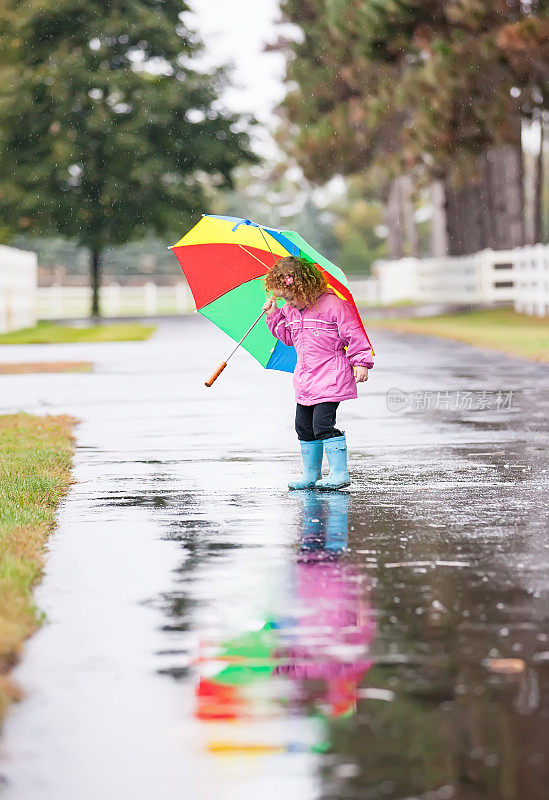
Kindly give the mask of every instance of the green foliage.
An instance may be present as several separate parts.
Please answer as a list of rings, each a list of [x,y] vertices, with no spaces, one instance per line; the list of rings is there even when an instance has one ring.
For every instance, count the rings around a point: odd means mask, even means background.
[[[547,5],[539,0],[530,3],[469,0],[450,2],[426,0],[286,0],[281,6],[285,19],[300,27],[301,38],[286,45],[289,56],[287,69],[288,91],[283,107],[288,122],[284,134],[309,179],[322,182],[337,173],[352,174],[371,167],[383,167],[387,176],[397,176],[413,168],[430,176],[440,176],[472,164],[476,156],[493,146],[520,141],[520,120],[548,105],[549,45]]]
[[[337,174],[354,174],[377,159],[386,161],[389,154],[400,150],[400,144],[384,133],[397,131],[395,111],[386,99],[397,76],[393,66],[373,63],[361,49],[361,39],[344,27],[336,26],[336,18],[344,26],[352,11],[352,5],[342,6],[322,0],[309,0],[305,5],[299,0],[287,0],[281,5],[285,18],[300,27],[302,40],[291,43],[287,71],[289,89],[283,104],[287,124],[279,134],[280,144],[295,157],[309,180],[320,183]]]
[[[204,207],[208,183],[230,187],[232,169],[240,162],[253,160],[241,119],[220,111],[216,100],[227,79],[224,70],[202,75],[193,68],[193,59],[201,45],[187,23],[188,5],[178,0],[67,0],[46,4],[39,0],[6,0],[0,3],[0,213],[3,237],[15,232],[60,234],[98,252],[108,245],[120,244],[152,230],[164,235],[185,229]]]
[[[105,248],[103,255],[103,276],[126,276],[154,274],[166,274],[180,276],[180,269],[171,252],[166,245],[166,241],[150,234],[122,245]],[[48,237],[20,235],[12,238],[12,245],[37,252],[39,267],[63,283],[65,274],[84,276],[89,272],[89,256],[87,250],[73,240],[67,240],[60,237]],[[180,237],[181,230],[175,235]]]
[[[322,209],[312,197],[312,188],[302,177],[300,171],[295,169],[295,164],[288,167],[288,163],[278,163],[267,166],[242,167],[235,175],[236,183],[234,191],[219,193],[216,202],[216,210],[220,213],[253,219],[275,228],[297,231],[312,245],[325,256],[336,263],[338,255],[338,242],[332,231],[332,219],[327,219]]]
[[[122,323],[100,324],[83,327],[64,326],[46,321],[39,321],[36,326],[7,333],[0,334],[0,344],[58,343],[90,341],[98,342],[117,341],[139,341],[148,339],[156,329],[156,326],[149,326],[136,323]]]
[[[381,233],[383,220],[383,205],[372,190],[365,186],[364,181],[350,178],[347,183],[345,196],[329,205],[329,210],[333,218],[333,230],[339,246],[339,265],[347,274],[368,275],[375,260],[388,257],[387,241]]]
[[[339,241],[333,230],[333,223],[331,215],[317,206],[312,199],[308,198],[300,212],[294,216],[291,228],[296,231],[310,244],[323,255],[331,261],[344,269],[344,265],[340,261],[342,255]]]
[[[284,163],[268,170],[264,167],[243,167],[237,171],[235,191],[220,193],[216,201],[216,211],[220,213],[249,218],[278,228],[296,231],[317,250],[348,274],[367,275],[373,261],[387,254],[384,239],[376,234],[376,229],[381,222],[382,211],[380,202],[374,198],[365,201],[362,192],[365,187],[349,182],[345,196],[321,206],[315,199],[313,189],[302,177],[293,165],[287,170]]]

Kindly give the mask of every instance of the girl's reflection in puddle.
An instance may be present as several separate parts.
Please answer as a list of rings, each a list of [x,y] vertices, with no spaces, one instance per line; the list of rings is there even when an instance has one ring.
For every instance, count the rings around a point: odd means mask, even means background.
[[[292,569],[291,590],[275,604],[280,607],[270,615],[261,629],[247,632],[224,643],[206,658],[201,659],[202,674],[197,689],[196,717],[209,723],[208,750],[220,752],[296,751],[323,752],[330,746],[327,736],[327,720],[352,716],[356,709],[357,689],[369,668],[368,650],[376,628],[368,602],[369,589],[346,558],[350,496],[346,492],[299,492],[302,513],[300,551]]]

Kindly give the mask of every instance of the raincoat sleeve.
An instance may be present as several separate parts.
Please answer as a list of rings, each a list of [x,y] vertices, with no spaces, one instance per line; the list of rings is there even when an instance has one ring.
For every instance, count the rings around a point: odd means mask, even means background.
[[[367,337],[351,306],[346,301],[342,301],[338,305],[336,313],[336,319],[339,335],[347,346],[346,354],[352,367],[363,366],[371,369],[374,365],[371,346]]]
[[[281,308],[278,308],[268,316],[266,318],[267,325],[272,334],[286,345],[293,345],[290,327],[286,325],[286,317]]]

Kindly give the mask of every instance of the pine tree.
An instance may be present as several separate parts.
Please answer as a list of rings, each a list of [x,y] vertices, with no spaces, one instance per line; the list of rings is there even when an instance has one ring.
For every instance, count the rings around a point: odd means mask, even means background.
[[[103,249],[153,231],[164,235],[182,232],[205,205],[204,183],[230,187],[233,167],[241,161],[253,161],[243,120],[219,110],[218,97],[227,79],[222,68],[209,75],[195,70],[193,60],[202,45],[188,24],[188,5],[178,0],[60,0],[46,5],[40,0],[3,0],[0,4],[0,214],[3,239],[16,232],[59,233],[89,248],[94,317],[99,314],[98,295]]]
[[[387,173],[394,176],[400,174],[403,158],[400,133],[406,112],[405,108],[395,109],[389,102],[391,87],[399,77],[392,65],[374,61],[358,51],[359,40],[346,26],[351,10],[351,4],[341,9],[342,27],[335,27],[331,21],[329,0],[285,0],[281,7],[285,20],[299,26],[301,35],[300,41],[283,41],[273,45],[271,49],[282,49],[288,55],[286,77],[289,88],[280,110],[287,126],[282,125],[279,138],[284,148],[296,157],[308,179],[317,182],[327,180],[335,174],[352,174],[379,160],[384,162]]]
[[[525,243],[521,126],[524,120],[539,118],[541,109],[549,103],[549,7],[539,0],[523,3],[518,0],[458,0],[452,3],[429,0],[393,0],[387,3],[353,3],[353,23],[369,30],[365,49],[373,59],[396,64],[401,73],[400,94],[415,110],[409,129],[408,146],[430,164],[435,177],[443,179],[446,184],[448,235],[451,253],[462,253],[489,247],[504,249]],[[340,0],[331,3],[332,15],[341,5]],[[340,26],[340,18],[336,15],[333,22]]]
[[[492,0],[368,0],[286,0],[282,7],[286,19],[301,28],[301,39],[284,45],[289,54],[287,73],[289,90],[283,106],[295,156],[311,179],[324,180],[337,173],[350,174],[381,168],[388,178],[411,172],[417,177],[444,181],[448,195],[448,238],[452,252],[467,252],[487,246],[504,247],[522,243],[524,236],[520,137],[521,123],[547,104],[547,50],[549,39],[546,4],[539,0],[528,2]],[[394,187],[384,186],[386,198],[394,196]]]

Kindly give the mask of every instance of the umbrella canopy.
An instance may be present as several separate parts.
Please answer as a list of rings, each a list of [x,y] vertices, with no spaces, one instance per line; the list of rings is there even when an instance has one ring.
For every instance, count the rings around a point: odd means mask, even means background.
[[[315,250],[297,232],[280,230],[260,225],[249,220],[228,216],[204,215],[198,223],[172,248],[185,274],[198,311],[213,322],[233,339],[238,342],[257,317],[266,298],[264,283],[262,279],[280,258],[290,255],[300,257],[317,265],[323,273],[329,287],[341,298],[350,304],[362,328],[366,332],[350,291],[344,272]],[[285,345],[271,334],[265,323],[254,326],[241,345],[266,368],[294,372],[296,361],[295,348]]]

